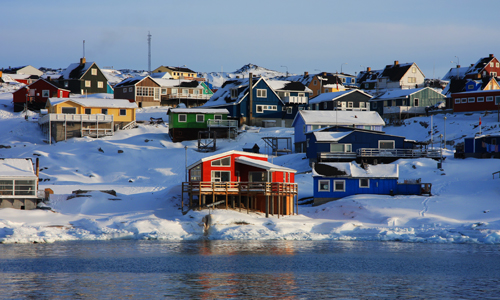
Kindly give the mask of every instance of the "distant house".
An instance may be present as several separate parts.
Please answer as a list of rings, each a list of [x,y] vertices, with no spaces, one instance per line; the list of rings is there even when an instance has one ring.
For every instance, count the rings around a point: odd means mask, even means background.
[[[41,199],[38,195],[38,171],[34,169],[32,160],[29,158],[24,159],[20,158],[2,158],[0,161],[0,208],[30,209],[35,209]]]
[[[348,90],[336,92],[326,93],[320,95],[309,101],[309,105],[312,110],[346,110],[350,111],[357,110],[370,110],[369,101],[373,96],[357,89],[353,90]]]
[[[100,93],[108,93],[108,81],[104,74],[100,69],[95,62],[86,62],[86,58],[81,58],[79,63],[73,63],[66,68],[58,80],[60,85],[69,90],[74,94],[80,94],[84,95]]]
[[[115,130],[120,129],[127,129],[135,127],[137,105],[127,100],[121,99],[79,98],[49,98],[46,105],[48,113],[40,118],[38,122],[49,143],[53,140],[57,142],[68,138],[89,136],[92,137],[100,137],[113,135]]]
[[[127,99],[133,102],[136,102],[139,108],[146,107],[156,106],[160,106],[161,104],[160,90],[161,86],[154,79],[149,76],[138,76],[136,77],[128,78],[119,83],[114,86],[114,99]]]
[[[440,158],[440,154],[439,150],[429,150],[417,147],[426,145],[413,141],[407,140],[402,136],[390,135],[380,131],[369,130],[345,127],[331,127],[306,133],[307,146],[306,153],[307,158],[312,162],[339,161],[351,161],[355,160],[359,162],[372,163],[389,163],[401,158],[419,158],[421,157]]]
[[[303,75],[296,75],[284,77],[279,77],[275,79],[295,82],[299,82],[306,86],[311,91],[310,96],[311,99],[321,94],[342,91],[346,90],[346,86],[355,87],[355,77],[351,75],[342,73],[333,73],[323,72],[316,74],[308,74],[310,73],[305,71]]]
[[[297,213],[296,200],[298,189],[295,179],[296,170],[272,164],[268,160],[267,155],[238,151],[234,150],[203,158],[187,167],[189,182],[182,183],[182,197],[186,193],[189,200],[182,203],[189,203],[189,207],[198,209],[220,205],[226,208],[231,207],[241,209],[251,210],[280,215],[289,215]]]
[[[456,158],[465,158],[469,157],[482,158],[500,158],[500,135],[496,134],[497,135],[483,135],[474,137],[464,138],[464,143],[463,147],[457,147],[455,155]]]
[[[426,107],[432,106],[440,102],[445,102],[445,96],[439,92],[429,87],[423,87],[425,88],[407,89],[401,89],[389,90],[384,93],[370,99],[370,106],[372,111],[377,111],[382,117],[390,119],[396,119],[400,120],[419,115],[426,115],[427,112]]]
[[[195,107],[200,106],[207,102],[214,93],[208,87],[205,82],[194,80],[172,79],[153,78],[153,80],[160,85],[161,105],[175,107],[182,103],[186,105],[186,107]]]
[[[355,128],[360,128],[381,131],[385,123],[377,112],[363,111],[321,111],[301,110],[295,117],[292,123],[292,127],[294,127],[294,140],[295,152],[302,153],[306,152],[307,147],[306,134],[314,130],[334,126],[351,126]]]
[[[237,132],[237,120],[228,120],[228,115],[229,113],[227,109],[219,109],[201,108],[178,108],[170,109],[168,113],[169,119],[169,135],[174,143],[186,140],[197,140],[199,131],[216,131],[218,138],[236,136]]]
[[[34,75],[39,77],[43,75],[43,72],[36,68],[30,65],[26,65],[26,66],[15,67],[11,67],[4,69],[0,70],[4,73],[7,74],[28,75]]]
[[[166,73],[170,74],[171,78],[176,79],[196,80],[197,76],[196,72],[186,67],[161,66],[152,71],[152,73]]]
[[[30,86],[23,87],[13,93],[14,112],[18,112],[23,110],[27,105],[27,108],[37,110],[45,108],[46,103],[49,98],[69,98],[70,91],[61,87],[59,83],[55,81],[51,81],[44,79],[40,79],[35,82],[29,85]]]
[[[425,76],[416,63],[409,63],[401,64],[396,60],[393,65],[388,65],[382,70],[372,70],[368,67],[366,71],[361,71],[358,75],[356,81],[360,89],[367,90],[375,93],[386,90],[393,89],[412,89],[422,87],[424,86]]]
[[[350,162],[343,163],[322,163],[314,164],[313,170],[314,194],[314,201],[313,205],[320,205],[330,201],[357,194],[401,195],[414,195],[431,194],[431,183],[421,183],[421,179],[406,180],[402,183],[398,183],[399,175],[399,164],[369,165],[365,169],[354,163]]]
[[[453,111],[456,112],[488,111],[497,111],[500,104],[500,90],[481,90],[479,91],[475,91],[456,93],[451,94],[451,97],[453,105]]]

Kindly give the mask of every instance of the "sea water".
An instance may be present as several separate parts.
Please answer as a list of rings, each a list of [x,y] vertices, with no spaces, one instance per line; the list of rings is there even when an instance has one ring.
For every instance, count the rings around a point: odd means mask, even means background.
[[[454,244],[422,244],[389,242],[307,241],[186,241],[175,242],[126,240],[122,241],[94,241],[60,242],[49,244],[0,245],[0,299],[247,299],[271,298],[288,299],[459,299],[500,299],[500,247],[496,245]]]

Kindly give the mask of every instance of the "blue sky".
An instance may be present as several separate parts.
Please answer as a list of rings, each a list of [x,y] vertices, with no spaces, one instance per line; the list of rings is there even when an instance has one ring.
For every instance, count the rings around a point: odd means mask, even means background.
[[[28,64],[38,67],[65,68],[83,55],[82,43],[85,39],[87,61],[94,61],[101,67],[126,68],[148,70],[148,52],[147,35],[150,30],[152,37],[152,69],[162,65],[185,65],[197,72],[225,71],[232,72],[249,63],[274,70],[299,74],[305,71],[312,73],[319,71],[356,73],[367,67],[378,70],[398,59],[399,63],[416,62],[428,78],[441,77],[459,61],[462,66],[467,66],[492,53],[500,57],[500,41],[496,24],[500,1],[485,1],[473,6],[471,1],[391,1],[309,1],[281,0],[227,1],[223,0],[201,1],[197,0],[175,1],[148,0],[144,1],[114,0],[65,1],[61,0],[28,1],[2,0],[0,11],[0,43],[2,51],[0,67],[19,66]]]

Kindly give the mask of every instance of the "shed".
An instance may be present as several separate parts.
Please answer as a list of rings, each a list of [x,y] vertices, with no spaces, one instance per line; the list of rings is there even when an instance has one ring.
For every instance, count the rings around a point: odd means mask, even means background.
[[[32,160],[29,158],[24,159],[14,158],[4,158],[0,160],[0,208],[32,209],[35,209],[40,199],[38,196],[38,177],[33,166]]]

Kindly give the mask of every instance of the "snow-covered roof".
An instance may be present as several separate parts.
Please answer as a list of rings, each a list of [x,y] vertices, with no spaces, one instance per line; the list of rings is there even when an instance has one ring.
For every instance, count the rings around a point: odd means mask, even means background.
[[[399,164],[390,164],[368,165],[367,169],[364,169],[354,162],[324,162],[316,164],[313,170],[313,176],[326,177],[340,177],[363,178],[399,178]]]
[[[442,80],[448,81],[449,80],[452,78],[464,78],[466,73],[467,73],[470,68],[471,67],[461,67],[459,68],[450,68],[450,70],[443,76]]]
[[[278,91],[296,91],[303,92],[312,93],[312,90],[300,82],[294,81],[290,81],[278,80],[268,79],[267,82],[268,84],[273,90]]]
[[[7,177],[11,178],[14,177],[32,177],[36,178],[36,174],[34,172],[33,164],[31,159],[24,159],[8,158],[0,159],[0,177],[4,178]]]
[[[174,108],[169,110],[169,112],[176,113],[196,113],[213,114],[229,114],[229,111],[226,109],[206,108],[198,107],[194,107],[196,108]]]
[[[352,131],[350,132],[330,132],[318,131],[320,132],[315,132],[313,133],[315,137],[317,142],[336,142],[343,138],[352,133]]]
[[[149,76],[137,76],[133,77],[127,78],[115,85],[115,88],[127,86],[131,86],[136,84],[144,79]]]
[[[296,118],[302,117],[306,124],[311,125],[329,125],[350,126],[354,124],[357,125],[374,125],[385,126],[385,122],[376,111],[343,111],[339,110],[335,111],[323,110],[301,110],[296,116]]]
[[[332,101],[345,96],[352,93],[361,93],[367,96],[368,97],[372,97],[371,95],[363,91],[359,90],[343,90],[345,91],[331,92],[327,93],[323,93],[313,98],[313,99],[309,100],[309,104],[322,103],[320,102]]]
[[[80,79],[94,63],[95,62],[86,62],[83,64],[79,63],[75,63],[71,64],[66,68],[62,74],[62,79]]]
[[[173,78],[171,74],[167,72],[155,72],[157,73],[153,73],[150,75],[152,78],[159,79],[171,79]]]
[[[229,156],[233,154],[238,154],[247,156],[267,158],[268,156],[264,154],[251,153],[242,151],[234,150],[230,150],[232,151],[228,151],[203,158],[193,163],[187,167],[188,170],[202,162],[208,161],[216,159],[223,157]]]
[[[297,171],[293,169],[288,168],[276,165],[266,161],[258,160],[243,156],[240,156],[235,158],[235,162],[241,163],[247,165],[252,166],[270,171],[282,171],[296,173]]]
[[[91,98],[49,98],[47,102],[51,105],[56,105],[67,101],[71,101],[84,107],[94,107],[115,108],[137,108],[137,104],[125,99],[113,99]]]
[[[162,87],[182,87],[197,88],[202,89],[204,88],[201,83],[203,83],[201,81],[180,79],[182,80],[176,79],[169,79],[155,78],[151,78]]]

